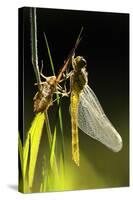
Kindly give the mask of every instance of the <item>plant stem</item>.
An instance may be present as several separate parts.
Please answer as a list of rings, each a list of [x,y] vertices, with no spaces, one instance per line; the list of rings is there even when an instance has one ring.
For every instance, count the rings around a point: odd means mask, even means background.
[[[30,8],[30,12],[31,28],[31,52],[32,62],[35,73],[35,74],[37,81],[39,90],[41,85],[40,82],[41,84],[41,82],[38,63],[38,59],[37,44],[37,31],[36,16],[36,8]]]

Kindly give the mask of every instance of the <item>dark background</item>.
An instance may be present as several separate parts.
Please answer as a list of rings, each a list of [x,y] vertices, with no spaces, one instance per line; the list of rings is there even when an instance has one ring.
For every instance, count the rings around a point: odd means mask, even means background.
[[[53,75],[52,73],[43,34],[45,32],[48,40],[56,72],[57,75],[64,61],[67,57],[74,44],[82,25],[84,27],[83,36],[81,43],[76,51],[76,55],[84,56],[87,61],[88,65],[87,69],[88,73],[89,84],[96,94],[105,112],[120,134],[123,139],[123,148],[121,152],[117,154],[113,153],[101,144],[79,131],[81,164],[80,169],[77,169],[71,161],[71,131],[69,109],[69,99],[64,98],[62,112],[64,120],[65,134],[65,145],[66,149],[65,153],[66,161],[66,170],[69,174],[66,178],[67,185],[65,189],[84,189],[91,188],[112,187],[127,186],[129,183],[129,165],[128,161],[129,157],[129,98],[129,14],[111,13],[99,12],[81,11],[65,10],[51,9],[37,8],[37,21],[38,53],[39,65],[41,65],[41,59],[44,63],[44,68],[43,73],[47,76]],[[31,63],[30,28],[30,23],[29,8],[24,8],[23,13],[24,11],[24,117],[25,117],[24,132],[25,136],[34,117],[33,108],[33,102],[32,100],[36,92],[36,88],[34,84],[36,81],[33,67]],[[54,106],[48,110],[52,120],[54,108]]]

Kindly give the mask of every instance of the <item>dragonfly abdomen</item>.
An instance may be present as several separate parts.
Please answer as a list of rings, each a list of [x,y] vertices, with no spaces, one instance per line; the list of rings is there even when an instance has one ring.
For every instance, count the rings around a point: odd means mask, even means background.
[[[78,127],[78,111],[79,101],[80,93],[81,93],[83,89],[85,84],[86,84],[86,78],[82,70],[77,70],[79,71],[74,71],[74,72],[71,78],[71,110],[71,118],[72,134],[72,158],[77,165],[78,167],[80,162],[79,157],[79,144]]]
[[[74,92],[73,92],[71,94],[71,117],[72,133],[72,158],[77,165],[79,166],[79,145],[78,130],[78,117],[77,119],[78,114],[78,110],[79,98],[79,94]]]

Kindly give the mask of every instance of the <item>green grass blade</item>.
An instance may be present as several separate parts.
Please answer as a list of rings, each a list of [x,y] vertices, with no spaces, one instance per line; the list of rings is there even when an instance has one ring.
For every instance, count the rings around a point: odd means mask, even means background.
[[[56,128],[55,128],[53,136],[51,148],[50,157],[50,164],[52,169],[54,169],[54,165],[55,159],[54,154],[55,150],[56,138]]]
[[[62,116],[61,107],[59,107],[59,112],[58,110],[59,114],[59,121],[61,133],[62,139],[62,149],[63,163],[64,161],[64,140],[63,125]],[[50,49],[47,38],[45,33],[44,32],[44,36],[47,49],[48,53],[51,66],[51,67],[53,74],[54,76],[55,74],[54,66],[53,62]],[[59,96],[60,95],[56,94],[57,99],[57,103],[59,106]]]
[[[29,131],[30,137],[30,143],[31,147],[30,151],[30,155],[29,172],[28,176],[29,178],[29,187],[32,188],[33,179],[34,177],[36,164],[38,153],[40,142],[41,137],[42,133],[43,126],[45,118],[45,114],[43,113],[38,113],[36,116],[35,120],[33,124],[33,127],[35,122],[35,129],[33,129],[30,133]]]
[[[58,176],[58,170],[56,158],[55,154],[56,138],[56,127],[53,135],[54,136],[52,136],[49,120],[47,112],[45,113],[46,115],[46,130],[48,137],[49,144],[50,150],[50,157],[49,155],[50,159],[48,160],[47,160],[48,164],[48,168],[46,170],[45,165],[45,163],[44,164],[42,170],[42,181],[40,187],[40,192],[44,192],[48,190],[46,189],[50,187],[49,184],[50,176],[51,170],[50,172],[51,168],[53,173],[54,171],[54,175]],[[44,160],[44,163],[45,161],[46,163],[46,159],[45,158]],[[54,184],[52,180],[51,184]],[[45,156],[44,154],[44,158],[46,157]]]
[[[62,159],[64,165],[64,138],[63,125],[62,114],[62,110],[60,106],[59,109],[59,120],[61,132],[62,142],[62,148],[61,146],[62,150]]]
[[[45,33],[44,32],[44,36],[47,49],[49,57],[51,67],[53,75],[55,76],[55,73],[54,66],[51,54],[48,42],[47,38]]]
[[[61,107],[59,107],[59,112],[58,110],[59,114],[59,121],[62,137],[62,149],[63,161],[64,163],[64,139],[63,128],[62,115],[61,111]],[[53,62],[50,49],[49,46],[47,38],[45,33],[44,32],[44,36],[47,49],[50,61],[51,67],[53,74],[54,76],[55,74],[54,66]],[[56,94],[57,99],[57,103],[59,106],[59,96],[60,95]]]
[[[61,139],[62,143],[61,141],[61,154],[59,155],[60,159],[60,163],[59,163],[61,171],[61,175],[62,183],[64,182],[64,140],[63,125],[62,114],[62,110],[60,104],[59,96],[60,95],[56,94],[57,102],[58,107],[59,105],[58,112],[58,116],[60,129]],[[59,172],[57,171],[58,169],[58,167],[56,171],[55,169],[56,157],[53,155],[55,154],[56,140],[57,131],[56,124],[55,125],[54,133],[52,139],[52,144],[50,152],[50,166],[53,170],[54,168],[54,178],[58,179],[59,183],[60,182],[58,178],[59,178]],[[53,74],[54,76],[55,74],[54,66],[53,62],[49,46],[47,38],[45,33],[44,32],[44,37],[47,49],[50,62],[51,67]],[[51,179],[50,175],[48,175],[49,174],[49,170],[48,170],[47,179],[47,185],[49,186],[48,189],[50,189],[50,184],[53,182],[51,182],[53,178]],[[62,187],[64,188],[64,183]],[[46,189],[46,184],[45,186],[45,191]]]
[[[47,110],[46,113],[46,127],[48,138],[50,148],[51,148],[52,140],[52,135],[50,126]]]
[[[27,164],[29,152],[29,133],[28,135],[23,148],[23,178],[25,179],[26,176]]]
[[[50,149],[52,148],[53,144],[52,133],[51,132],[49,120],[47,112],[46,113],[46,127],[48,138]],[[55,153],[53,150],[54,165],[54,168],[56,168],[58,172],[57,163]],[[56,128],[55,126],[54,134],[56,134]],[[57,137],[53,136],[55,139],[55,145],[56,143],[56,138]],[[53,166],[50,167],[53,168]]]
[[[23,148],[20,136],[19,132],[18,135],[18,149],[20,161],[20,164],[22,173],[23,175]]]
[[[42,130],[45,118],[45,117],[44,113],[38,113],[35,117],[27,134],[27,137],[23,148],[21,140],[20,137],[20,135],[18,135],[18,146],[20,161],[20,163],[22,171],[23,183],[24,183],[23,188],[23,192],[29,192],[29,189],[30,187],[31,189],[34,176],[35,169],[37,157],[39,146]],[[30,165],[28,162],[28,156],[30,159]],[[28,179],[29,176],[29,181]],[[28,177],[27,176],[28,173]],[[28,172],[27,171],[28,169]]]
[[[55,153],[56,139],[56,126],[54,132],[52,139],[50,149],[50,154],[49,159],[50,157],[49,161],[46,162],[49,162],[49,165],[47,169],[45,169],[45,167],[42,170],[43,179],[40,187],[40,192],[44,192],[48,190],[52,187],[54,187],[55,183],[55,179],[57,182],[59,179],[59,175],[57,165]],[[53,174],[51,178],[51,173]],[[46,161],[44,158],[44,162]],[[45,162],[44,165],[45,166]]]
[[[39,147],[42,131],[43,126],[45,119],[45,114],[43,113],[38,113],[35,117],[28,132],[27,136],[23,149],[23,178],[26,183],[27,177],[26,178],[27,172],[28,169],[28,187],[31,188],[32,188],[32,185],[35,172],[35,168],[38,154]],[[28,164],[28,155],[29,157],[29,166],[27,166]],[[30,156],[29,154],[30,152]]]
[[[43,164],[42,173],[42,181],[40,187],[40,192],[45,192],[46,191],[47,181],[46,179],[47,175],[47,168],[45,167],[46,165],[46,161],[47,163],[46,158],[44,154],[43,158],[44,166]]]
[[[26,173],[26,172],[28,165],[27,167],[28,162],[28,158],[30,145],[30,134],[34,132],[37,125],[37,119],[38,119],[36,115],[35,117],[27,134],[27,136],[23,149],[23,162],[24,160],[23,165],[23,176],[25,179]]]

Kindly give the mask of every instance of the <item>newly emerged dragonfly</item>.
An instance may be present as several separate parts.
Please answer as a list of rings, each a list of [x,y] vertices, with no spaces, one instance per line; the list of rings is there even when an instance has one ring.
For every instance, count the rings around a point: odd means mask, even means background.
[[[78,131],[78,127],[85,133],[91,137],[99,141],[105,145],[107,147],[115,152],[117,152],[121,150],[122,146],[122,139],[118,132],[117,131],[113,126],[105,114],[96,96],[88,84],[88,75],[86,70],[87,64],[86,60],[82,57],[80,56],[74,57],[73,55],[72,60],[72,65],[73,69],[71,73],[71,79],[70,77],[71,87],[71,100],[70,109],[71,115],[72,137],[72,158],[77,165],[79,166],[79,146]]]

